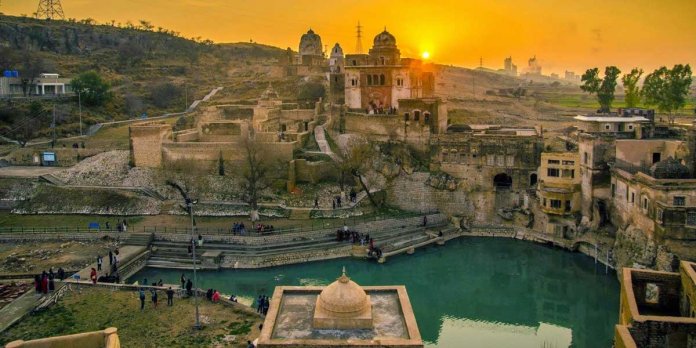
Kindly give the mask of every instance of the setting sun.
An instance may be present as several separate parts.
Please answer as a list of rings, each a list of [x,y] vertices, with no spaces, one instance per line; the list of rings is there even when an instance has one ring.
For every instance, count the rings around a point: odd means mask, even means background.
[[[422,53],[422,58],[427,60],[428,59],[430,58],[430,53],[426,51]]]

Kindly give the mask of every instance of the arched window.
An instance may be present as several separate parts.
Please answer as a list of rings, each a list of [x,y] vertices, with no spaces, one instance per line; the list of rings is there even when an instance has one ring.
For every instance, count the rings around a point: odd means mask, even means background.
[[[404,121],[409,121],[410,116],[408,112],[404,113]]]
[[[420,112],[421,111],[417,110],[415,111],[414,112],[414,121],[419,121],[420,117]]]
[[[367,83],[368,85],[372,85],[372,75],[368,75],[367,78]]]
[[[383,75],[380,75],[380,85],[385,85],[385,75],[381,74]]]
[[[379,83],[379,76],[375,74],[374,76],[373,74],[373,83],[374,85],[378,85]]]
[[[380,57],[381,63],[381,65],[385,65],[385,58],[384,57]]]

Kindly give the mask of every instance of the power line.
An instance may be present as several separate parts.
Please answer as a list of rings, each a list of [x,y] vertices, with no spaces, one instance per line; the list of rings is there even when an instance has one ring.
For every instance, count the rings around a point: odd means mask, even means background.
[[[59,19],[64,20],[65,18],[60,0],[39,0],[38,8],[36,14],[36,18],[47,19]]]

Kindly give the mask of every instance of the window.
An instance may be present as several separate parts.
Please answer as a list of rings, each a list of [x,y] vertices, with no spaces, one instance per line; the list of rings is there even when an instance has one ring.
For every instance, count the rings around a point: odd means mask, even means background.
[[[515,162],[514,159],[515,159],[513,155],[507,155],[506,158],[506,166],[511,167],[513,167]]]
[[[574,169],[564,169],[562,172],[562,176],[566,178],[574,178]]]
[[[555,168],[548,168],[547,171],[547,176],[552,177],[558,177],[560,176],[559,169]]]
[[[673,199],[673,205],[676,206],[685,206],[685,197],[683,196],[675,196]]]
[[[606,129],[604,130],[609,130],[611,129],[611,125],[609,124],[605,124],[604,128]]]
[[[372,75],[368,75],[367,78],[367,83],[368,85],[372,85],[373,84],[372,79]]]
[[[560,164],[560,161],[558,160],[548,160],[548,164]]]
[[[355,66],[357,65],[357,61],[356,60],[352,60],[352,65]]]
[[[657,209],[656,210],[656,218],[657,222],[661,224],[663,221],[663,210],[659,208]]]
[[[502,167],[505,166],[505,156],[503,155],[496,155],[496,166]]]
[[[584,164],[588,164],[588,154],[589,153],[585,152],[583,154],[583,160]]]
[[[688,211],[686,214],[686,225],[689,226],[696,226],[696,211]]]
[[[569,200],[566,200],[565,203],[565,212],[570,212],[571,210],[571,204]]]
[[[556,209],[560,209],[562,205],[562,201],[560,200],[551,199],[550,202],[550,207]]]
[[[643,213],[647,213],[649,206],[649,199],[646,197],[642,197],[641,204],[641,206]]]
[[[487,157],[486,155],[487,161],[487,165],[492,166],[496,165],[495,164],[495,155],[488,155]]]
[[[416,110],[415,112],[414,110],[414,121],[419,121],[420,117],[420,111]]]
[[[409,118],[410,116],[408,112],[407,112],[405,113],[404,114],[404,121],[409,121]]]
[[[631,204],[633,204],[635,201],[635,192],[630,192],[630,195],[627,197],[629,198],[628,202]]]
[[[633,124],[629,124],[628,127],[629,130],[633,130],[634,129],[634,125]]]
[[[562,161],[562,164],[565,165],[573,165],[576,163],[573,161],[569,161],[566,160]]]
[[[614,197],[616,192],[616,186],[613,182],[611,185],[611,196]]]
[[[384,57],[380,57],[381,65],[385,65],[385,59]]]
[[[660,161],[661,159],[661,153],[657,152],[656,152],[652,154],[652,163],[654,164]]]
[[[380,85],[385,85],[385,75],[381,74],[383,75],[380,75]]]
[[[541,204],[545,207],[547,205],[547,201],[546,198],[543,198],[543,204]]]

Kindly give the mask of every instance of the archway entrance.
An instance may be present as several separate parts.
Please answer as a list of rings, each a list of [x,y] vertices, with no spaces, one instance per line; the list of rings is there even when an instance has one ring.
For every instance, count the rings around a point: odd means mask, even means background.
[[[530,187],[532,187],[536,185],[537,183],[538,177],[536,173],[532,173],[530,176]]]
[[[504,173],[501,173],[496,175],[493,179],[494,187],[497,189],[510,189],[512,185],[512,177]]]

